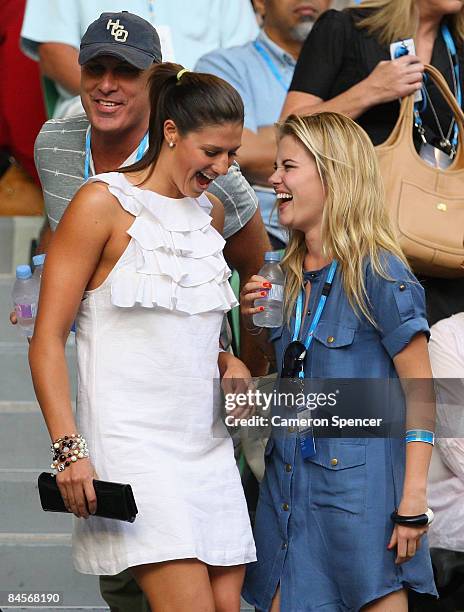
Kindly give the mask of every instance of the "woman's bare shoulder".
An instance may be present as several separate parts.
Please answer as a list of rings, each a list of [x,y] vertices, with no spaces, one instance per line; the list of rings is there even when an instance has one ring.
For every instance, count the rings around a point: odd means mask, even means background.
[[[90,215],[91,217],[108,216],[112,216],[120,208],[118,200],[109,190],[107,184],[102,181],[93,181],[83,185],[76,193],[68,206],[63,218],[66,216],[75,215],[81,216]]]

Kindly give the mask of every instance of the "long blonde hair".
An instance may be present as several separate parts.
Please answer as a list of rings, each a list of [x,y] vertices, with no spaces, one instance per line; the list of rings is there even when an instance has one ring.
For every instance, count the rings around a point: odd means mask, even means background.
[[[322,237],[323,255],[338,260],[344,289],[350,304],[356,313],[362,312],[372,324],[376,325],[371,313],[364,280],[364,262],[368,257],[375,272],[385,278],[389,278],[381,259],[381,249],[390,252],[407,263],[396,239],[386,210],[384,188],[373,146],[368,136],[360,126],[346,116],[331,112],[323,112],[304,117],[292,115],[278,125],[280,138],[288,134],[300,142],[314,158],[325,192],[325,200],[322,218]],[[281,264],[287,276],[284,299],[287,322],[289,322],[295,302],[303,282],[303,265],[307,251],[304,233],[298,230],[291,230],[289,243]]]
[[[366,17],[360,19],[357,24],[358,27],[367,29],[370,35],[375,36],[383,45],[388,45],[395,41],[415,36],[419,21],[419,16],[415,0],[363,0],[362,6],[352,7],[348,10],[356,9],[362,11],[365,9],[377,9],[368,14]],[[462,44],[464,39],[464,8],[459,13],[449,15],[450,26],[458,40],[459,44]]]

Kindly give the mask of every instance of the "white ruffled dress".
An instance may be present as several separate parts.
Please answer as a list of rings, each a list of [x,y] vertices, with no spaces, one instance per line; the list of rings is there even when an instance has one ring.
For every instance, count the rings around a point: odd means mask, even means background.
[[[211,225],[211,205],[207,197],[173,199],[133,186],[120,172],[94,176],[92,180],[106,182],[109,190],[135,219],[128,232],[132,240],[102,286],[85,293],[77,318],[78,384],[77,418],[79,430],[87,439],[93,463],[100,479],[131,484],[139,512],[134,524],[94,517],[74,520],[73,549],[74,563],[78,572],[112,576],[131,566],[184,558],[196,558],[210,565],[227,566],[256,561],[255,549],[239,474],[234,459],[232,442],[219,417],[218,350],[222,315],[237,303],[228,281],[230,273],[222,253],[224,240]]]

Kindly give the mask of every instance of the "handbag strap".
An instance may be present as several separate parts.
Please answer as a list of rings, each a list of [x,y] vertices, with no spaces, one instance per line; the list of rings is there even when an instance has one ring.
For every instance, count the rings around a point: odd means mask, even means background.
[[[463,145],[464,133],[464,114],[451,91],[447,82],[439,70],[430,65],[425,65],[425,72],[434,83],[452,112],[457,125],[460,138],[459,138],[456,156],[452,166],[462,167],[464,163],[464,149]],[[414,94],[412,94],[402,99],[399,117],[397,122],[388,138],[381,146],[391,146],[404,139],[412,139],[414,120]]]
[[[443,96],[448,103],[450,107],[453,111],[455,115],[456,120],[461,119],[461,123],[464,123],[464,114],[455,97],[450,89],[448,84],[446,80],[442,74],[438,69],[431,65],[425,65],[425,72],[430,75],[431,79],[432,79]]]

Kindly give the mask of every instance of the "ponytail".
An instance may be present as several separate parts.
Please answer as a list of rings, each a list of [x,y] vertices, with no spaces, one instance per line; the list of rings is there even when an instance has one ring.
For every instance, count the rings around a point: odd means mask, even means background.
[[[181,65],[170,63],[162,63],[152,66],[149,81],[150,116],[149,125],[149,147],[141,160],[130,166],[123,168],[120,172],[137,172],[145,169],[151,165],[153,170],[159,157],[164,140],[164,123],[169,119],[174,122],[179,133],[183,136],[190,132],[199,130],[207,126],[229,123],[244,123],[244,109],[241,97],[232,86],[221,78],[209,74],[186,71]]]

